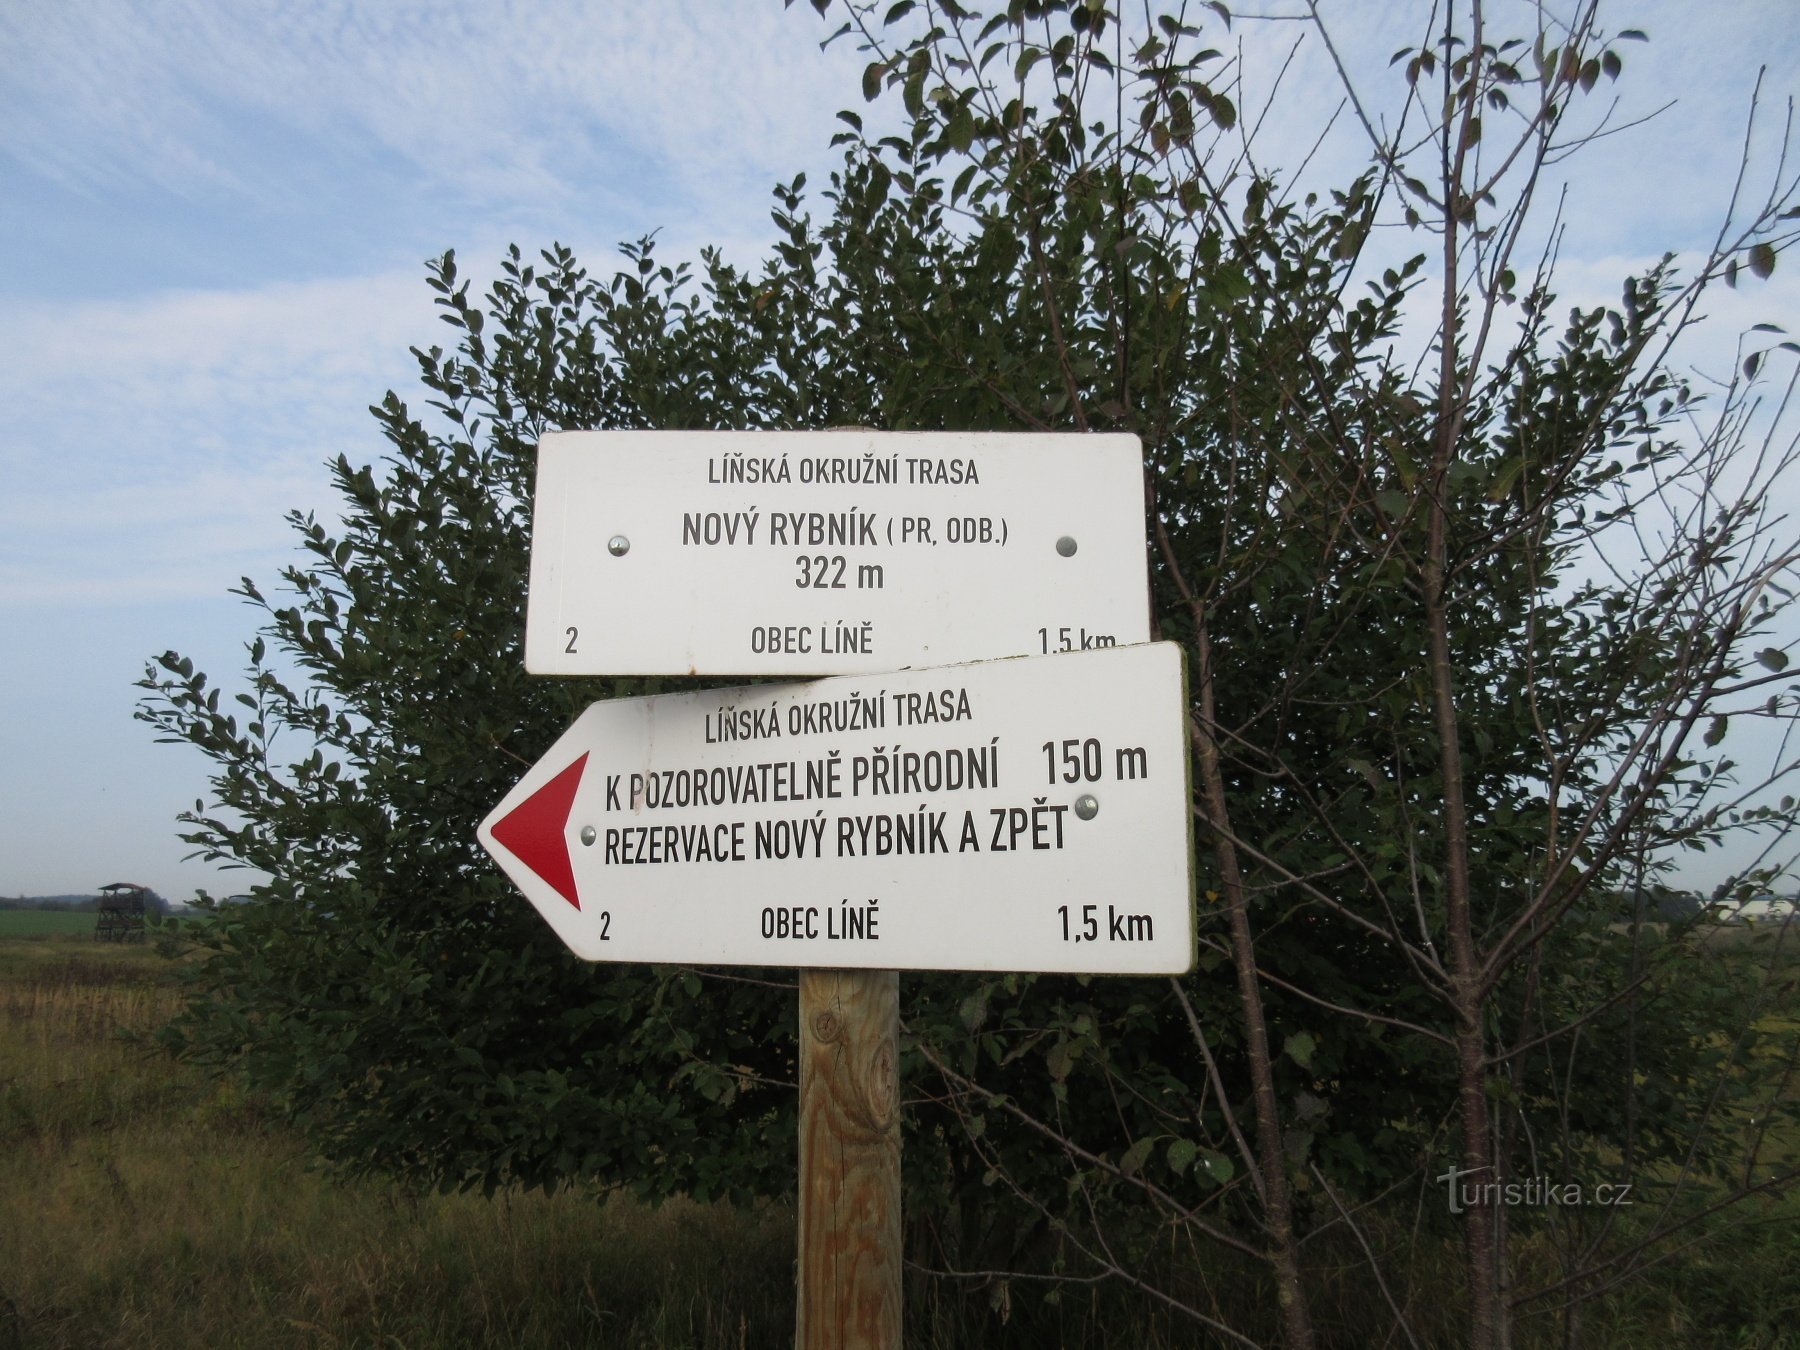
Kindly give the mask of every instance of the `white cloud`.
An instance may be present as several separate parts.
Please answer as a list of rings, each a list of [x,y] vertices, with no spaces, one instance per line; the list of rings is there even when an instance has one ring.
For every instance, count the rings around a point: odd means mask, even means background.
[[[179,293],[132,300],[0,308],[0,326],[16,337],[15,357],[0,369],[0,399],[9,409],[0,455],[11,489],[0,504],[0,601],[104,603],[130,597],[215,593],[252,565],[285,555],[291,546],[281,519],[287,507],[318,505],[327,492],[322,463],[340,453],[371,459],[381,445],[365,407],[410,378],[408,343],[430,338],[429,293],[415,277],[397,275],[276,285],[241,293]]]
[[[847,43],[817,50],[826,28],[808,13],[730,0],[675,5],[430,3],[419,0],[210,3],[206,0],[155,0],[137,5],[89,6],[29,2],[0,14],[0,56],[10,75],[0,102],[0,147],[45,176],[82,188],[134,177],[180,192],[224,187],[279,196],[284,165],[233,159],[247,123],[261,122],[391,155],[413,172],[491,205],[520,199],[556,200],[598,192],[669,191],[706,200],[818,155],[834,110],[855,95],[859,59]],[[633,156],[654,167],[656,180],[630,173]]]
[[[8,330],[28,335],[0,375],[9,399],[60,404],[74,388],[119,387],[128,396],[146,397],[172,380],[216,381],[210,388],[188,387],[185,394],[238,400],[277,379],[289,388],[338,379],[362,367],[370,353],[385,350],[406,333],[418,334],[420,319],[430,314],[427,295],[416,275],[393,275],[272,284],[249,292],[188,292],[114,301],[16,304],[0,312]]]
[[[0,526],[17,546],[0,552],[0,604],[102,605],[216,595],[246,571],[269,581],[273,568],[292,554],[296,542],[282,521],[287,509],[320,497],[319,469],[255,473],[202,471],[160,483],[29,490],[16,495],[0,513]]]

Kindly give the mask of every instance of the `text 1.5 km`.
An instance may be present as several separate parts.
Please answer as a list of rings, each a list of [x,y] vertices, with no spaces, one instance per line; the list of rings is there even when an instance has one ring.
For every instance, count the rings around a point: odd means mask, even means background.
[[[1060,917],[1063,940],[1076,943],[1101,941],[1132,942],[1153,940],[1153,921],[1151,915],[1120,912],[1110,904],[1106,906],[1105,927],[1101,925],[1098,904],[1080,905],[1079,917],[1072,919],[1070,906],[1059,906],[1057,911]]]
[[[1092,633],[1082,627],[1061,627],[1055,630],[1039,627],[1041,654],[1108,648],[1117,646],[1116,635]]]

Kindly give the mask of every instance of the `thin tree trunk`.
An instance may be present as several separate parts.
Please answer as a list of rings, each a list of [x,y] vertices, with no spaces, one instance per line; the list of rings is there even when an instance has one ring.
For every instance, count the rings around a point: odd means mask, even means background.
[[[1482,1024],[1482,976],[1475,948],[1470,900],[1467,819],[1442,573],[1442,502],[1433,505],[1431,558],[1427,565],[1426,608],[1435,723],[1440,745],[1445,844],[1446,927],[1450,961],[1462,1150],[1461,1167],[1473,1186],[1474,1203],[1462,1203],[1467,1249],[1471,1350],[1493,1350],[1496,1325],[1492,1208],[1487,1202],[1487,1186],[1493,1182],[1485,1078],[1485,1043]]]
[[[1431,470],[1426,477],[1428,535],[1421,573],[1433,718],[1438,742],[1443,811],[1446,941],[1449,951],[1463,1173],[1474,1184],[1474,1204],[1463,1205],[1468,1285],[1470,1350],[1495,1350],[1497,1297],[1492,1206],[1486,1203],[1494,1177],[1485,1082],[1486,1053],[1483,1023],[1483,974],[1476,949],[1470,891],[1468,824],[1453,665],[1449,638],[1448,565],[1448,473],[1454,461],[1465,412],[1460,389],[1458,299],[1461,218],[1466,208],[1464,174],[1474,108],[1465,98],[1458,118],[1447,117],[1441,145],[1444,200],[1442,251],[1444,270],[1439,342],[1438,411]],[[1454,97],[1450,60],[1441,63],[1446,108]],[[1479,44],[1483,16],[1478,2],[1471,15],[1474,37]],[[1445,47],[1450,43],[1452,17],[1445,13]]]
[[[1201,784],[1207,818],[1213,823],[1212,847],[1227,907],[1234,965],[1243,1015],[1256,1118],[1257,1154],[1262,1175],[1269,1260],[1276,1274],[1282,1337],[1289,1350],[1306,1350],[1314,1344],[1293,1226],[1291,1193],[1282,1141],[1281,1121],[1243,879],[1229,829],[1229,814],[1214,723],[1215,709],[1210,638],[1203,607],[1189,599],[1197,623],[1194,638],[1201,715],[1195,732]]]

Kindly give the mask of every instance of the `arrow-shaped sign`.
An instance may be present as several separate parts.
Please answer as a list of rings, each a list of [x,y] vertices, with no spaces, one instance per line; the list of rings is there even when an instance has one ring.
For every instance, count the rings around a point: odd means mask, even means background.
[[[569,854],[566,828],[588,756],[586,752],[490,827],[491,836],[577,910],[581,909],[579,895]]]
[[[1180,648],[1162,643],[883,674],[612,700],[592,705],[493,811],[478,837],[570,949],[589,960],[808,967],[1182,973],[1194,960],[1186,702]]]

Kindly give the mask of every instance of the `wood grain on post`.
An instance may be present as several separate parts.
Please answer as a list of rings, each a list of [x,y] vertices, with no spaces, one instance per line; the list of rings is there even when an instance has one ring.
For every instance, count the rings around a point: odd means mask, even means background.
[[[900,1145],[897,1052],[897,973],[890,971],[800,970],[800,1058],[797,1348],[810,1350],[899,1350],[902,1327]]]

